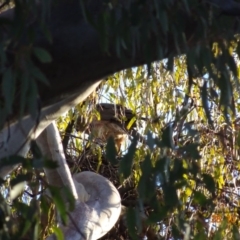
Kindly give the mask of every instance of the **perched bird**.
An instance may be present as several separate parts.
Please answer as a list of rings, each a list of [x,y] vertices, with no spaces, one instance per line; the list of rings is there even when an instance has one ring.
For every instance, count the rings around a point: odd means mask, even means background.
[[[129,109],[117,104],[104,103],[96,104],[96,109],[100,116],[100,121],[95,116],[90,123],[86,123],[86,119],[81,116],[78,117],[76,123],[76,130],[81,132],[85,132],[93,137],[93,139],[106,143],[109,138],[112,136],[115,142],[116,150],[119,152],[122,145],[126,140],[129,134],[130,134],[130,130],[137,126],[135,122],[131,125],[130,129],[127,129],[127,127],[130,122],[136,115]]]

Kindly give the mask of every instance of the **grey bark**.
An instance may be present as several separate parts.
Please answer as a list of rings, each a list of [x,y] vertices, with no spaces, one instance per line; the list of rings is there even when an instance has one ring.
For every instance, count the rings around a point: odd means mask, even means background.
[[[28,116],[21,120],[9,126],[4,128],[0,133],[0,142],[1,146],[0,151],[0,166],[1,166],[1,161],[4,161],[1,159],[15,154],[25,156],[29,149],[29,144],[32,139],[36,139],[47,126],[53,122],[53,121],[71,108],[75,106],[82,101],[98,86],[101,81],[99,81],[94,84],[90,84],[85,86],[82,90],[82,94],[76,94],[61,101],[57,103],[47,107],[42,110],[40,117],[40,122],[37,126],[37,121]],[[0,177],[4,177],[18,166],[7,166],[9,167],[0,167],[0,172]]]

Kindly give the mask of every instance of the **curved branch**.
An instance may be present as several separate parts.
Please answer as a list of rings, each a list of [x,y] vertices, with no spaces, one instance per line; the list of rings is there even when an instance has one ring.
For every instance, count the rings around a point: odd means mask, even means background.
[[[41,149],[43,154],[49,158],[55,160],[59,165],[57,169],[45,169],[48,182],[52,185],[57,186],[68,186],[71,190],[76,200],[75,208],[69,215],[70,219],[67,226],[61,226],[65,239],[98,239],[109,231],[117,221],[121,211],[121,199],[117,190],[110,181],[100,175],[90,172],[84,172],[77,174],[72,177],[65,158],[60,135],[55,123],[53,123],[48,126],[38,138],[37,142]],[[53,239],[52,235],[49,239]]]
[[[73,176],[73,177],[76,182],[83,185],[90,196],[89,200],[84,203],[77,203],[75,209],[71,214],[72,219],[75,219],[77,224],[79,228],[84,234],[86,239],[97,239],[101,237],[107,233],[115,224],[119,217],[121,212],[121,199],[119,194],[117,190],[109,180],[98,174],[91,172],[82,172]],[[66,227],[62,227],[66,239],[81,239],[81,234],[77,232],[76,227],[75,229],[73,223],[69,222],[69,225]]]
[[[47,169],[46,167],[45,171],[48,181],[51,185],[60,187],[65,186],[63,185],[68,186],[71,191],[72,194],[76,200],[78,199],[78,195],[72,178],[71,173],[66,161],[62,144],[60,135],[57,128],[56,123],[53,122],[53,123],[48,126],[41,134],[37,139],[37,143],[39,146],[41,150],[43,155],[54,161],[58,162],[58,167],[55,169]]]
[[[130,23],[127,27],[126,32],[130,34],[131,39],[137,39],[137,43],[131,43],[127,45],[125,49],[121,49],[121,53],[124,57],[120,58],[116,42],[116,33],[110,30],[106,36],[106,40],[109,44],[108,48],[108,52],[102,49],[100,32],[94,26],[88,23],[83,15],[83,10],[78,0],[67,1],[61,0],[55,1],[59,4],[53,5],[53,0],[51,2],[51,13],[49,18],[46,23],[46,26],[51,33],[52,43],[49,42],[39,28],[36,21],[32,23],[31,28],[36,29],[36,39],[34,46],[45,48],[52,55],[52,62],[45,64],[38,64],[38,66],[45,75],[49,81],[49,86],[38,83],[38,88],[42,106],[48,106],[54,102],[58,102],[69,96],[82,92],[86,84],[90,85],[95,83],[96,81],[116,72],[124,69],[148,63],[165,58],[175,56],[185,52],[195,46],[204,45],[217,39],[222,38],[228,33],[234,34],[239,30],[229,29],[229,25],[221,25],[218,29],[214,29],[210,26],[206,26],[206,31],[212,34],[207,39],[198,34],[199,20],[196,16],[178,6],[174,10],[168,20],[169,22],[178,19],[184,19],[186,23],[182,28],[183,33],[179,34],[185,38],[181,40],[182,47],[175,43],[177,40],[174,31],[170,30],[165,34],[162,28],[156,29],[147,33],[148,37],[138,39],[139,35],[138,31]],[[97,18],[103,7],[103,1],[86,1],[89,14]],[[118,7],[126,5],[126,10],[130,11],[126,0],[119,0],[117,7],[112,9],[114,14],[118,14]],[[16,99],[14,103],[14,112],[10,119],[14,120],[18,114],[19,110],[19,101]],[[14,8],[0,15],[2,17],[12,19],[14,15]],[[145,11],[145,18],[154,16],[154,6]],[[152,52],[146,55],[146,46],[151,46]],[[229,1],[209,1],[214,2],[220,7],[222,2],[227,3]],[[230,10],[237,4],[235,1],[230,1]],[[158,31],[163,34],[162,39],[154,33]],[[203,1],[198,5],[203,4],[207,11],[209,7]],[[7,34],[6,28],[0,30],[3,35]],[[24,41],[22,39],[17,47],[20,48]],[[40,14],[43,8],[40,2],[39,9]],[[121,36],[117,39],[121,42]],[[178,26],[173,25],[174,29]],[[161,51],[156,50],[161,48]]]

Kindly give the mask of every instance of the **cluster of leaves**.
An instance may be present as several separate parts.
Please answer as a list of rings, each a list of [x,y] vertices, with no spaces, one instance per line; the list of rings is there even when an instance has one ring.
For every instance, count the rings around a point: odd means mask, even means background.
[[[101,37],[102,49],[107,53],[113,49],[118,57],[124,61],[130,57],[142,59],[142,52],[144,52],[144,62],[150,67],[151,61],[161,59],[168,58],[168,69],[173,70],[173,62],[175,56],[183,53],[187,55],[187,69],[189,76],[189,85],[191,85],[192,77],[196,77],[199,73],[202,77],[207,72],[216,85],[220,88],[222,95],[220,101],[221,105],[233,108],[230,101],[232,90],[229,83],[230,79],[229,73],[229,69],[237,76],[235,63],[232,52],[235,49],[238,54],[240,48],[233,44],[236,40],[236,35],[239,31],[239,23],[237,18],[226,16],[215,6],[200,0],[187,1],[183,0],[179,1],[170,0],[156,1],[136,0],[127,2],[119,0],[120,1],[109,1],[97,16],[93,16],[89,10],[88,1],[82,1],[83,11],[88,22],[98,30]],[[142,47],[141,42],[149,43]],[[221,72],[221,76],[219,78],[219,72]]]
[[[91,122],[91,113],[95,103],[106,102],[121,104],[131,109],[137,115],[134,119],[137,123],[139,132],[147,137],[145,143],[130,141],[120,155],[116,155],[113,144],[109,141],[105,149],[93,142],[84,135],[78,135],[73,129],[67,150],[68,158],[74,171],[79,170],[94,170],[107,177],[119,188],[122,198],[122,203],[127,209],[124,217],[112,232],[102,239],[114,239],[116,235],[133,239],[146,236],[150,239],[224,239],[239,239],[239,189],[238,185],[239,171],[239,120],[233,113],[226,116],[225,110],[222,106],[220,89],[213,85],[213,80],[208,76],[193,78],[193,84],[189,89],[186,56],[174,59],[174,71],[169,73],[166,61],[152,64],[150,74],[146,66],[142,66],[117,73],[110,77],[97,94],[93,94],[85,103],[77,107],[75,111],[78,112]],[[237,102],[239,95],[236,80],[230,73],[233,102]],[[73,115],[72,112],[58,121],[63,133]],[[122,224],[127,228],[126,232],[122,233]],[[146,121],[140,121],[141,117],[145,117]],[[237,104],[235,109],[238,113]],[[205,114],[207,109],[209,115]],[[205,92],[203,97],[203,87]]]
[[[133,239],[146,236],[150,239],[158,238],[171,239],[180,238],[191,239],[238,239],[239,217],[239,163],[239,120],[230,116],[225,117],[225,112],[220,103],[221,93],[217,87],[213,89],[211,84],[212,80],[207,78],[194,78],[194,83],[189,91],[186,57],[182,56],[174,60],[174,71],[169,73],[166,61],[152,64],[150,74],[146,66],[139,67],[116,73],[83,103],[58,120],[59,129],[63,136],[63,140],[68,137],[65,152],[72,172],[87,170],[95,171],[110,179],[119,189],[126,212],[113,230],[103,239],[115,239],[120,236]],[[69,131],[68,125],[75,120],[77,113],[83,115],[89,123],[95,114],[94,104],[99,102],[110,102],[123,105],[131,109],[136,115],[135,119],[139,132],[147,138],[144,143],[133,141],[128,143],[119,155],[113,150],[114,146],[109,140],[106,148],[98,145],[82,133],[77,133],[72,123]],[[46,201],[39,191],[46,184],[41,177],[35,177],[34,184],[38,193],[27,198],[20,197],[15,200],[18,204],[13,206],[11,211],[27,217],[19,222],[26,224],[24,229],[33,229],[28,222],[35,223],[39,227],[39,213],[45,210],[47,215],[52,219],[53,209],[46,205]],[[28,169],[26,176],[21,175],[19,169],[16,175],[12,175],[13,182],[32,181],[33,177],[28,174],[33,171],[35,175],[47,163],[39,160],[38,151],[32,149],[36,159],[31,163],[23,158],[14,158],[3,162],[7,164],[26,163],[22,166]],[[206,98],[211,124],[206,114],[202,98],[202,88],[206,81]],[[66,214],[56,190],[52,190],[56,205]],[[44,234],[51,232],[54,225],[50,224],[47,217]],[[237,85],[233,84],[233,98],[237,100],[239,96]],[[4,221],[13,214],[9,212],[4,214]],[[29,202],[42,203],[37,207]],[[141,121],[140,117],[144,117],[145,121]],[[6,204],[2,202],[3,210]],[[30,212],[24,214],[24,209]],[[231,83],[236,82],[231,78]],[[19,237],[19,232],[15,230]]]
[[[34,43],[38,34],[41,32],[50,43],[51,37],[45,24],[49,9],[49,4],[42,0],[43,10],[40,14],[38,11],[37,1],[29,1],[25,2],[20,0],[12,1],[7,1],[1,1],[0,12],[5,10],[5,8],[15,7],[15,16],[11,19],[8,13],[0,19],[1,32],[0,51],[0,71],[1,79],[0,84],[1,88],[0,99],[0,109],[1,113],[0,122],[0,128],[2,128],[7,119],[15,114],[16,109],[18,109],[18,117],[22,117],[27,112],[36,117],[39,112],[38,85],[43,84],[47,85],[48,81],[45,76],[36,64],[36,62],[45,63],[51,62],[51,55],[44,49],[39,47],[35,47]],[[26,29],[26,24],[28,25]]]
[[[57,167],[57,163],[45,158],[34,141],[33,141],[27,158],[19,157],[15,156],[4,159],[3,163],[0,167],[5,167],[9,165],[20,164],[22,165],[6,179],[1,181],[1,198],[0,207],[1,205],[0,238],[3,239],[45,239],[50,234],[54,232],[59,239],[64,239],[62,232],[56,224],[56,217],[55,219],[56,208],[63,223],[66,224],[68,220],[68,213],[73,210],[75,205],[75,200],[68,188],[63,186],[59,190],[59,187],[49,185],[44,175],[43,168],[55,169]],[[64,204],[66,200],[69,204],[68,205]]]

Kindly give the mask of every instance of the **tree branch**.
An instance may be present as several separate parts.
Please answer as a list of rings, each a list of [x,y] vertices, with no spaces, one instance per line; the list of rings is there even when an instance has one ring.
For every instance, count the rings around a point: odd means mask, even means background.
[[[52,6],[50,17],[45,24],[51,33],[52,39],[51,44],[42,33],[38,30],[34,46],[42,47],[48,50],[52,57],[52,63],[37,64],[49,81],[49,86],[39,82],[38,87],[41,102],[43,107],[51,105],[77,93],[81,94],[86,84],[90,85],[103,78],[118,71],[128,68],[148,63],[165,58],[175,56],[185,52],[193,47],[202,43],[203,45],[216,39],[223,37],[223,34],[233,31],[227,26],[219,26],[219,29],[214,29],[210,26],[206,26],[206,32],[210,32],[212,39],[205,39],[197,33],[196,29],[199,27],[199,21],[194,14],[189,14],[181,8],[176,8],[171,20],[180,18],[185,20],[186,24],[182,29],[184,37],[179,45],[173,31],[169,31],[162,34],[162,38],[157,37],[154,31],[150,32],[145,39],[139,39],[138,38],[138,33],[131,24],[127,25],[126,32],[130,32],[132,39],[138,39],[137,48],[133,43],[128,44],[125,49],[121,47],[121,52],[119,53],[115,43],[118,38],[113,30],[109,30],[106,34],[105,38],[108,43],[108,51],[103,50],[101,35],[99,31],[85,19],[82,13],[83,11],[77,0],[67,1],[59,0],[57,5]],[[87,10],[96,20],[103,6],[103,1],[87,1]],[[232,1],[230,5],[223,1],[224,5],[220,5],[220,1],[211,1],[212,4],[216,4],[226,11],[230,13],[229,9],[238,9],[239,4]],[[15,119],[19,111],[19,101],[15,98],[13,115],[9,117],[11,120]],[[127,6],[125,1],[121,0],[116,8],[111,8],[117,16],[119,6]],[[14,16],[14,10],[10,10],[1,16],[11,18]],[[146,54],[146,46],[151,46],[152,51]],[[34,30],[39,28],[34,21],[31,26]],[[150,18],[155,13],[151,11],[146,11]],[[159,27],[159,32],[163,32],[163,28]],[[0,31],[6,34],[6,29]],[[161,48],[161,54],[156,50]],[[40,4],[39,11],[40,13],[42,8]],[[21,40],[19,44],[24,44]]]

